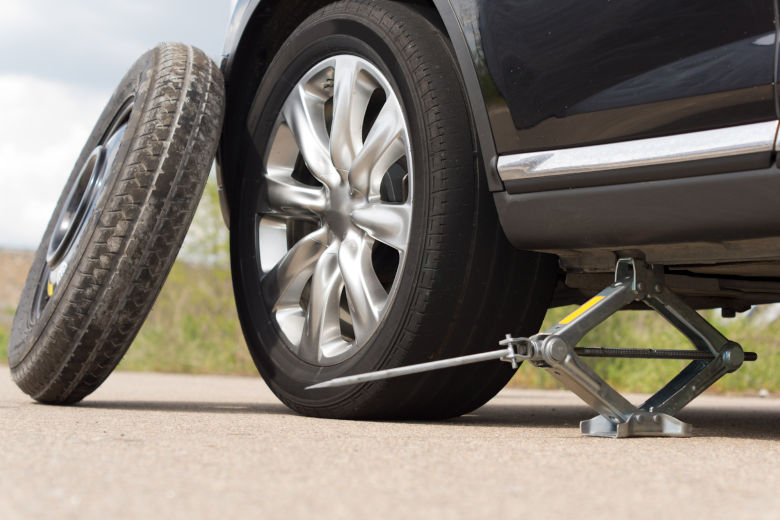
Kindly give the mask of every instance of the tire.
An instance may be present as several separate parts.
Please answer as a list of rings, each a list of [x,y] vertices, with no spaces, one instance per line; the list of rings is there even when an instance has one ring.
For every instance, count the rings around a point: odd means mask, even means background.
[[[549,256],[516,251],[505,241],[484,176],[480,173],[468,109],[453,53],[445,35],[424,12],[393,2],[350,0],[334,3],[313,14],[296,29],[273,59],[258,88],[247,120],[250,141],[241,159],[246,166],[232,206],[231,251],[235,294],[242,327],[254,361],[268,385],[284,403],[301,414],[335,418],[446,418],[469,412],[493,397],[514,373],[507,363],[481,364],[348,387],[306,390],[307,386],[331,378],[490,350],[505,333],[530,334],[537,331],[552,294],[557,268]],[[394,151],[378,153],[373,163],[362,161],[377,149]]]
[[[220,71],[202,51],[182,44],[163,44],[145,53],[126,74],[100,117],[76,163],[35,256],[13,321],[8,356],[12,377],[22,390],[42,403],[75,403],[96,389],[120,361],[144,321],[172,265],[202,194],[218,141],[224,107],[224,87]]]

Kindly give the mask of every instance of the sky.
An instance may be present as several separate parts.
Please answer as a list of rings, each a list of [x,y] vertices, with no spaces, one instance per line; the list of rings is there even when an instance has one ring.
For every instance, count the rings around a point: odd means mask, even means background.
[[[218,63],[230,13],[231,0],[0,0],[0,248],[33,249],[37,247],[65,182],[95,122],[117,84],[136,58],[162,41],[180,41],[200,47]]]

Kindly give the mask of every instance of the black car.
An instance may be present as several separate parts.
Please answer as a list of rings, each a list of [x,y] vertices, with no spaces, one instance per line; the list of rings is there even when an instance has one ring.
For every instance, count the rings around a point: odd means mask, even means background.
[[[509,363],[480,364],[355,386],[310,390],[306,387],[337,377],[486,351],[506,334],[525,337],[536,332],[548,307],[582,302],[611,283],[617,259],[629,257],[664,270],[666,284],[695,308],[720,307],[727,316],[758,304],[780,301],[780,173],[776,166],[778,119],[776,2],[772,0],[553,0],[238,0],[229,27],[222,66],[225,89],[212,62],[187,46],[161,46],[143,57],[120,86],[85,149],[42,243],[15,320],[8,356],[15,379],[29,394],[45,402],[74,402],[95,389],[121,358],[160,288],[196,204],[225,111],[217,155],[224,216],[230,228],[232,267],[237,307],[248,346],[263,377],[282,401],[303,414],[331,417],[449,418],[477,408],[498,392],[514,373]]]
[[[271,388],[290,407],[310,415],[444,417],[466,413],[490,399],[513,375],[509,365],[478,365],[374,384],[311,392],[305,386],[334,377],[481,351],[508,333],[535,333],[548,307],[580,302],[610,283],[616,260],[629,255],[666,268],[668,284],[695,307],[722,307],[727,314],[780,299],[780,174],[775,165],[777,128],[775,3],[771,0],[609,1],[487,0],[373,1],[242,0],[233,13],[222,63],[228,102],[218,157],[225,215],[229,221],[234,283],[241,323],[254,360]]]

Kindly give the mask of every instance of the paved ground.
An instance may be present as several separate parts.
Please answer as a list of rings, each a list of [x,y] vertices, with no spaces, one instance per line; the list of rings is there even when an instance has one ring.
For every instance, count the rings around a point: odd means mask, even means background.
[[[13,386],[6,367],[0,367],[0,518],[249,518],[490,518],[515,517],[544,518],[780,518],[780,399],[703,397],[681,417],[697,426],[695,438],[610,440],[579,437],[577,422],[592,415],[568,393],[507,390],[474,414],[444,423],[394,423],[314,420],[292,414],[276,400],[260,379],[119,373],[78,407],[55,407],[35,404]]]

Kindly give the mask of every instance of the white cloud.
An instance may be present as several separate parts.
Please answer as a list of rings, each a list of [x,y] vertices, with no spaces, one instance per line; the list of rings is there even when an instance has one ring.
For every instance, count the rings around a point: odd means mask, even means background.
[[[47,224],[60,193],[80,151],[110,94],[104,92],[28,76],[0,75],[0,247],[31,248],[36,246]]]
[[[219,57],[229,14],[229,0],[105,0],[101,2],[72,0],[65,2],[58,0],[2,0],[0,23],[0,72],[12,72],[59,79],[73,83],[112,88],[139,55],[163,41],[182,41],[199,47],[215,59]]]
[[[182,41],[200,47],[215,59],[219,56],[229,14],[229,0],[104,0],[100,2],[88,0],[0,0],[0,247],[34,248],[40,239],[68,175],[88,135],[115,86],[138,56],[161,41]]]

